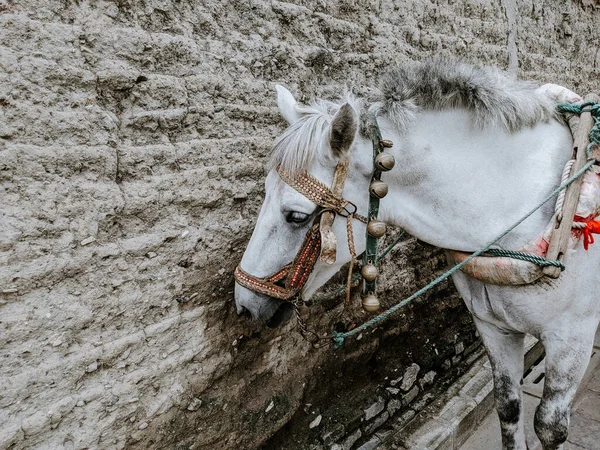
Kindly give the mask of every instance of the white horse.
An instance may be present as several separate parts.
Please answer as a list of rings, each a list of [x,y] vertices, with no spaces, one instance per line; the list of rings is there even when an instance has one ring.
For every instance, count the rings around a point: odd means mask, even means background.
[[[391,70],[383,78],[381,93],[369,104],[349,96],[340,103],[317,101],[311,106],[299,105],[289,91],[277,85],[277,104],[290,126],[275,144],[272,169],[266,178],[266,196],[251,239],[240,265],[247,272],[258,277],[268,276],[288,264],[298,250],[306,232],[320,208],[282,181],[275,168],[280,165],[290,172],[307,172],[330,187],[339,157],[350,157],[350,166],[342,196],[356,204],[359,213],[366,215],[369,198],[368,189],[373,169],[371,138],[360,125],[368,110],[375,113],[384,139],[393,140],[396,168],[382,175],[389,188],[389,195],[381,201],[380,220],[399,226],[420,239],[438,247],[473,253],[521,217],[560,184],[561,171],[571,155],[572,137],[566,125],[554,115],[554,101],[569,98],[552,98],[549,89],[537,89],[531,84],[510,79],[500,72],[447,62],[412,65]],[[546,374],[543,397],[535,415],[535,430],[545,450],[562,449],[567,437],[571,403],[589,362],[595,332],[600,320],[600,275],[600,244],[584,251],[579,243],[566,257],[567,269],[558,279],[544,279],[527,286],[504,286],[488,284],[458,272],[452,278],[474,319],[492,364],[497,408],[504,449],[526,449],[520,380],[523,374],[523,343],[526,332],[540,339],[546,349]],[[245,312],[274,326],[292,316],[289,303],[270,298],[236,285],[236,301],[239,312]],[[350,259],[345,220],[338,217],[332,226],[337,238],[337,261],[331,266],[318,261],[301,294],[307,300]],[[497,243],[500,248],[519,250],[542,233],[554,213],[551,202]],[[357,254],[365,250],[365,224],[354,221]]]

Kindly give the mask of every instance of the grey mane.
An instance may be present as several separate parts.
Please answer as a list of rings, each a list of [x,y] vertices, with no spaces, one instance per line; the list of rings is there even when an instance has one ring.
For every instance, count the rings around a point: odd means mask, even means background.
[[[441,110],[459,108],[471,111],[475,124],[482,128],[489,125],[502,126],[508,130],[514,132],[538,122],[544,122],[555,116],[554,104],[544,95],[536,92],[536,83],[512,79],[505,72],[492,68],[483,68],[456,62],[440,60],[406,64],[391,69],[384,74],[381,81],[381,94],[379,102],[376,106],[378,114],[384,114],[397,125],[400,130],[405,130],[420,110]]]
[[[555,116],[554,105],[548,97],[537,92],[535,83],[513,79],[498,69],[477,67],[458,62],[440,60],[417,63],[408,63],[388,70],[382,77],[379,90],[364,101],[372,106],[368,108],[363,107],[363,101],[347,93],[339,102],[318,100],[309,106],[299,106],[300,119],[291,125],[275,142],[270,165],[274,167],[281,166],[291,173],[297,173],[308,169],[316,157],[333,158],[328,142],[327,135],[332,118],[343,103],[349,102],[361,116],[361,134],[370,139],[369,122],[373,116],[386,115],[401,131],[406,131],[421,110],[464,109],[471,112],[474,124],[482,129],[488,126],[501,126],[511,132],[546,121]]]

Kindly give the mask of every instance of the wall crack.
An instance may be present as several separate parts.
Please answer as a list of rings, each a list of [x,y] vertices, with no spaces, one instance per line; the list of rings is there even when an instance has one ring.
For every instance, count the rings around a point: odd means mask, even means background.
[[[502,0],[502,3],[507,21],[507,39],[508,61],[508,72],[515,78],[517,78],[518,70],[518,49],[516,40],[517,38],[517,25],[518,9],[516,0]]]

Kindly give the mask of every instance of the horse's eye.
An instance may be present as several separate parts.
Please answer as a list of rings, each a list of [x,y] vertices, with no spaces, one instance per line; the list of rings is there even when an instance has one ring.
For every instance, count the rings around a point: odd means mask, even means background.
[[[291,211],[287,213],[286,214],[286,221],[289,223],[293,223],[300,224],[305,222],[309,219],[310,215],[300,212],[295,211]]]

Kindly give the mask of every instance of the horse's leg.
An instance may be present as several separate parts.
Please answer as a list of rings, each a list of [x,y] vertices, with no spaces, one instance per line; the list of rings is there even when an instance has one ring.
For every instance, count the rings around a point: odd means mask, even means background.
[[[523,450],[527,449],[524,428],[521,381],[524,368],[524,334],[512,331],[507,331],[499,328],[495,325],[484,321],[474,316],[474,322],[481,336],[492,366],[496,406],[501,425],[503,450]]]
[[[542,444],[544,450],[563,450],[563,444],[567,439],[571,405],[578,386],[585,373],[591,354],[597,323],[590,323],[579,321],[557,329],[561,331],[542,333],[541,338],[546,351],[546,373],[542,399],[536,410],[534,424],[535,431]]]

